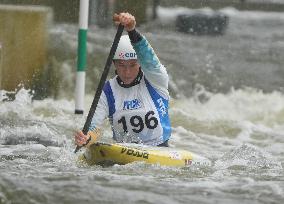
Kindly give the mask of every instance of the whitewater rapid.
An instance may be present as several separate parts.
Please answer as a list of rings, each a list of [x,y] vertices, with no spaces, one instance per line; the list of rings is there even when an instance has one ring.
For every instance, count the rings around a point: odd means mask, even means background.
[[[50,31],[50,62],[60,78],[56,85],[49,83],[50,79],[45,80],[46,85],[54,85],[52,94],[43,100],[33,100],[33,91],[18,87],[17,91],[11,92],[0,90],[0,203],[8,204],[37,203],[178,203],[250,203],[284,203],[284,125],[283,62],[284,56],[283,13],[247,12],[228,8],[221,11],[229,16],[229,25],[224,36],[192,36],[171,30],[172,25],[166,25],[162,20],[148,24],[139,28],[154,47],[162,63],[166,65],[171,79],[170,89],[172,96],[169,113],[174,131],[169,145],[175,148],[188,150],[209,159],[212,164],[204,166],[193,165],[185,168],[173,168],[137,163],[107,167],[81,165],[76,162],[78,154],[73,153],[75,147],[73,137],[74,131],[83,127],[105,59],[114,35],[115,29],[99,29],[95,26],[90,28],[88,43],[88,65],[86,89],[85,112],[83,116],[74,114],[74,87],[77,25],[55,25]],[[112,142],[112,134],[107,121],[101,141]],[[161,8],[160,15],[167,15],[166,9]],[[176,7],[171,14],[181,12]]]
[[[47,99],[39,101],[33,100],[30,91],[22,88],[17,92],[13,101],[5,101],[5,91],[1,91],[0,114],[0,166],[1,170],[0,181],[0,203],[87,203],[91,202],[102,203],[154,203],[158,202],[169,203],[210,203],[214,202],[223,203],[282,203],[284,199],[283,195],[284,133],[283,119],[284,107],[284,94],[277,92],[267,94],[254,89],[234,90],[227,94],[215,94],[206,92],[208,102],[199,102],[197,98],[179,99],[173,100],[171,104],[170,115],[172,119],[173,133],[170,143],[172,147],[188,150],[208,158],[212,162],[212,166],[191,166],[184,168],[173,168],[135,163],[123,166],[116,165],[112,167],[103,168],[99,166],[83,166],[76,163],[77,156],[73,153],[75,146],[73,140],[73,134],[76,129],[82,128],[86,115],[82,116],[74,115],[74,100],[61,100]],[[106,122],[103,141],[112,142],[110,127]],[[92,98],[90,94],[86,101],[86,107],[90,106]]]

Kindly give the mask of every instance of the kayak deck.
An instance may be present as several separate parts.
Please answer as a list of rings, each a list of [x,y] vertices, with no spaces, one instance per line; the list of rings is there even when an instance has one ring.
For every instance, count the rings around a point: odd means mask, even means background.
[[[184,167],[190,165],[193,161],[196,156],[188,151],[182,150],[178,150],[166,147],[156,147],[142,146],[130,144],[123,144],[115,143],[116,144],[101,143],[99,142],[94,144],[83,153],[79,158],[81,161],[85,162],[90,165],[94,165],[96,164],[101,165],[122,164],[126,164],[134,162],[143,162],[151,164],[157,164],[165,166]]]

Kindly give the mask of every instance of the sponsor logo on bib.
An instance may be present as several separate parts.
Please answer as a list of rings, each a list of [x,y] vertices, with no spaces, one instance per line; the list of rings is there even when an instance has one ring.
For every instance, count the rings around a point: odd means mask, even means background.
[[[158,109],[163,117],[167,114],[167,110],[165,105],[162,99],[163,98],[159,98],[157,101],[159,105],[159,108]]]
[[[135,100],[125,101],[124,102],[123,110],[133,110],[138,109],[142,107],[141,105],[141,101],[138,99],[133,99]]]

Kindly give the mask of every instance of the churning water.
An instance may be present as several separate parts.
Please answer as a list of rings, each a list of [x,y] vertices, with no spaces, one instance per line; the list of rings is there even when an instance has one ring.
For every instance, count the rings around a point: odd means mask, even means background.
[[[284,124],[283,63],[284,56],[283,13],[239,12],[228,9],[223,11],[229,13],[230,21],[226,34],[220,37],[192,36],[171,31],[158,23],[141,28],[159,55],[161,60],[167,66],[171,76],[172,92],[180,97],[172,99],[170,112],[173,128],[173,133],[170,145],[176,148],[188,150],[210,159],[213,165],[208,166],[191,166],[184,168],[173,168],[135,163],[122,166],[118,165],[104,168],[99,166],[83,166],[76,163],[77,155],[74,154],[73,131],[82,128],[86,117],[74,115],[74,102],[72,98],[74,69],[67,54],[58,59],[64,72],[61,85],[66,89],[59,91],[59,99],[33,100],[29,90],[20,87],[15,96],[15,100],[9,100],[10,93],[0,90],[0,203],[156,203],[284,203],[284,197]],[[100,30],[93,28],[90,33],[90,54],[104,56],[107,52],[115,30]],[[76,26],[62,25],[52,29],[51,34],[58,37],[60,42],[72,49],[76,43]],[[87,84],[88,94],[86,98],[86,107],[90,107],[94,85],[90,80]],[[106,125],[103,141],[111,141],[110,128]],[[96,65],[92,72],[100,76]],[[54,48],[61,49],[57,43]]]

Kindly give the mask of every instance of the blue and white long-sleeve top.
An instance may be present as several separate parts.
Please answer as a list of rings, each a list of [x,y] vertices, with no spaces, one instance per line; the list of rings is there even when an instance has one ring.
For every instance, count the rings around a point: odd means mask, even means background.
[[[129,33],[133,48],[136,52],[139,63],[144,74],[139,83],[131,87],[127,88],[120,86],[117,80],[117,76],[106,82],[91,124],[90,131],[97,127],[100,128],[104,120],[108,117],[110,120],[112,127],[114,139],[119,142],[124,141],[141,142],[144,144],[156,146],[168,140],[171,134],[171,126],[168,111],[169,99],[168,84],[169,78],[166,69],[160,62],[152,47],[146,39],[134,30],[134,34],[138,35],[138,41],[132,38],[134,37]]]

